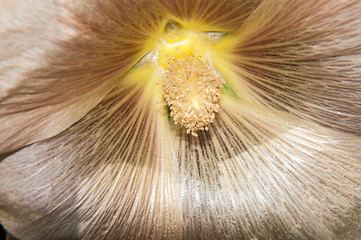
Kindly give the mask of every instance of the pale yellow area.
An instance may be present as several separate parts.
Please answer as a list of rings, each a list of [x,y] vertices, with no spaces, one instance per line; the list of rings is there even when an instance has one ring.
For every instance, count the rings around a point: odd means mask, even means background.
[[[181,52],[185,54],[184,56],[192,53],[200,55],[206,59],[211,61],[216,71],[223,79],[226,82],[233,88],[242,88],[239,84],[239,80],[232,64],[234,58],[232,52],[239,41],[235,37],[230,34],[218,39],[208,39],[207,32],[216,31],[213,27],[203,23],[197,22],[192,20],[188,21],[183,21],[179,19],[175,19],[179,25],[179,28],[172,31],[165,31],[166,21],[162,26],[146,43],[143,48],[141,56],[148,54],[147,58],[153,69],[155,74],[158,74],[167,69],[167,63],[171,55],[175,55]],[[138,71],[145,66],[140,66],[131,71]],[[150,76],[148,72],[144,77],[150,81]],[[218,29],[218,31],[222,31],[222,29]],[[149,67],[146,63],[147,69]],[[238,93],[241,91],[234,91]]]
[[[213,36],[221,36],[210,38],[207,32],[211,27],[204,24],[197,23],[193,21],[183,21],[171,26],[170,30],[166,28],[166,24],[148,40],[144,47],[144,52],[147,52],[139,63],[128,75],[124,81],[136,82],[146,86],[144,91],[150,101],[161,103],[159,108],[164,108],[167,104],[176,124],[178,123],[183,127],[187,128],[187,132],[197,135],[194,131],[208,129],[206,126],[213,121],[214,115],[218,110],[219,107],[218,102],[221,95],[230,94],[234,97],[247,98],[247,93],[246,89],[242,84],[242,80],[234,69],[238,68],[232,64],[233,57],[232,52],[237,43],[236,38],[228,34],[214,34]],[[228,88],[232,90],[232,94],[227,90],[223,90],[219,93],[222,88],[222,84],[227,84]],[[206,92],[213,92],[208,97]],[[198,65],[200,69],[196,69]]]

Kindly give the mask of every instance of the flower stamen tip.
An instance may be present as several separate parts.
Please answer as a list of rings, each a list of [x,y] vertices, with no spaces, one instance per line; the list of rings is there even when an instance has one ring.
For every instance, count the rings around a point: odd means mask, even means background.
[[[222,81],[221,77],[216,75],[214,68],[211,62],[200,55],[192,52],[187,54],[178,51],[177,54],[168,56],[168,64],[164,74],[163,85],[163,96],[170,110],[171,117],[173,117],[175,124],[179,123],[182,127],[187,129],[187,134],[197,137],[196,131],[201,130],[208,130],[207,125],[213,122],[215,115],[219,110],[218,102],[222,86]]]

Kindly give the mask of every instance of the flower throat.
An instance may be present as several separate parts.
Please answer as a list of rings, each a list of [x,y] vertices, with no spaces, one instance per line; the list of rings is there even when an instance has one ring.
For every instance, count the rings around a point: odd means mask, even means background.
[[[172,22],[166,24],[164,30],[160,29],[145,45],[144,52],[145,53],[132,69],[130,79],[138,79],[148,84],[147,91],[152,99],[157,103],[161,103],[162,107],[158,111],[166,114],[172,118],[175,124],[179,124],[181,128],[185,129],[187,133],[197,137],[197,131],[207,131],[210,124],[215,120],[216,115],[220,108],[219,102],[221,95],[228,94],[235,97],[228,80],[233,78],[232,73],[228,70],[229,64],[227,64],[229,60],[232,56],[229,50],[233,43],[232,39],[222,32],[211,32],[196,30],[199,25],[185,22],[178,24]],[[168,106],[168,111],[162,106]],[[218,72],[222,73],[220,76]]]

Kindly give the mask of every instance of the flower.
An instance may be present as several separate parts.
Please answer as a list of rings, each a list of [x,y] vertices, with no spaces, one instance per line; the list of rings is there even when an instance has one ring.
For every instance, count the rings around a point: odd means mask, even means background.
[[[0,150],[0,220],[9,233],[19,239],[344,239],[360,238],[361,120],[361,37],[360,1],[319,0],[291,1],[274,0],[190,1],[183,0],[33,1],[19,0],[17,4],[11,1],[2,1],[0,32],[1,58],[0,67]]]

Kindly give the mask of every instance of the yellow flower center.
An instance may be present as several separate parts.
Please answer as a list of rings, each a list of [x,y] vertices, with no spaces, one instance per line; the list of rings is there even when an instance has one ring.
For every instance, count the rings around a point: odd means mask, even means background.
[[[136,72],[148,79],[148,83],[154,83],[149,85],[147,92],[156,97],[157,101],[167,105],[175,124],[179,124],[181,127],[186,129],[187,133],[198,137],[197,131],[204,130],[208,130],[209,124],[213,122],[220,108],[219,101],[224,92],[234,95],[231,89],[232,82],[227,80],[232,78],[227,63],[230,60],[229,53],[232,46],[232,38],[221,38],[224,34],[220,32],[209,32],[197,29],[195,28],[203,25],[183,23],[179,25],[175,24],[166,24],[165,31],[161,30],[150,39],[145,46],[144,51],[148,53],[137,63],[132,73],[134,77]],[[220,76],[218,69],[223,73]],[[149,74],[151,70],[153,74]]]

